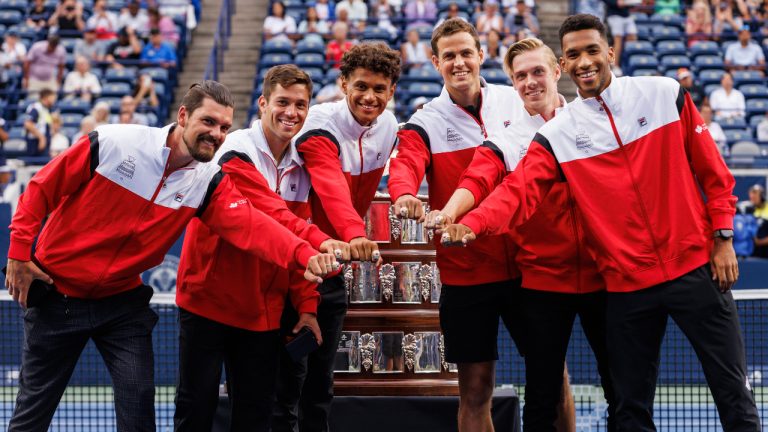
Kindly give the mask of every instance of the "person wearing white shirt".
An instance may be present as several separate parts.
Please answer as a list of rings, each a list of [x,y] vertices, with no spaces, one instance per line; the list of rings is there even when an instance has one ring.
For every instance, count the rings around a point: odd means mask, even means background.
[[[21,65],[23,64],[27,51],[26,46],[20,42],[18,33],[14,30],[8,30],[5,35],[5,41],[0,49],[0,84],[3,84],[7,82],[11,71],[21,72]]]
[[[768,111],[765,116],[758,124],[756,129],[757,129],[756,137],[758,141],[763,142],[768,142]]]
[[[118,24],[118,19],[117,15],[107,9],[106,4],[106,0],[95,0],[93,7],[93,13],[86,23],[87,27],[95,28],[99,40],[108,40],[115,39],[119,29]]]
[[[726,72],[721,79],[721,87],[713,91],[709,98],[709,103],[715,114],[715,120],[738,117],[744,117],[746,105],[744,95],[738,90],[733,87],[733,79],[730,73]]]
[[[287,34],[296,33],[297,29],[296,23],[293,17],[287,16],[284,4],[280,1],[275,1],[272,6],[272,14],[265,19],[263,27],[264,31],[264,35],[267,40],[275,37],[287,38]]]
[[[762,70],[765,66],[765,56],[761,47],[756,43],[751,40],[751,34],[748,25],[744,25],[740,31],[738,37],[738,43],[731,44],[727,49],[725,55],[725,65],[730,69],[757,69]]]
[[[149,35],[149,17],[147,11],[140,8],[140,2],[137,0],[132,0],[129,4],[127,8],[122,11],[118,20],[118,28],[131,27],[140,37],[145,38]]]
[[[703,105],[700,111],[700,114],[710,133],[714,141],[716,142],[721,153],[727,148],[727,142],[726,137],[722,128],[718,123],[713,120],[713,109],[708,105]]]
[[[78,56],[75,61],[75,69],[67,74],[63,87],[63,91],[67,98],[78,97],[86,101],[92,100],[94,95],[100,94],[102,89],[99,80],[90,70],[90,62],[85,56]]]
[[[336,11],[337,15],[341,9],[346,9],[348,12],[348,17],[350,21],[357,22],[363,22],[367,20],[368,14],[368,7],[364,1],[360,0],[343,0],[336,4]]]

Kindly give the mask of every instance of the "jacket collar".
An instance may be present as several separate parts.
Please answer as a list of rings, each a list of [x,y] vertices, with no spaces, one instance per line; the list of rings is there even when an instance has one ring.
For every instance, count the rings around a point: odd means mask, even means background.
[[[540,114],[536,114],[532,115],[528,114],[526,120],[539,127],[545,124],[546,122]],[[563,95],[558,93],[558,97],[560,102],[560,106],[555,109],[555,117],[566,107],[568,103]]]
[[[378,124],[378,117],[368,126],[364,126],[359,124],[352,114],[351,109],[348,104],[346,98],[345,98],[335,103],[339,104],[341,127],[345,130],[350,131],[352,135],[356,137],[373,128]]]
[[[440,96],[434,101],[444,108],[441,109],[450,108],[444,112],[452,112],[454,115],[463,117],[467,115],[465,109],[454,102],[449,94],[446,86],[444,84]],[[481,103],[480,110],[481,114],[487,108],[488,102],[487,98],[488,94],[488,84],[482,76],[480,77],[481,91]]]
[[[623,88],[622,81],[627,78],[618,79],[612,72],[611,75],[611,81],[608,87],[601,92],[600,97],[613,114],[618,114],[621,110]],[[587,106],[595,110],[599,110],[602,108],[600,103],[596,97],[583,99],[579,93],[577,100],[582,102]]]
[[[249,134],[252,138],[251,142],[255,143],[256,150],[267,156],[280,170],[295,165],[301,165],[302,163],[297,152],[292,144],[288,145],[285,153],[279,165],[279,167],[267,142],[261,121],[257,119],[253,124],[249,131]]]

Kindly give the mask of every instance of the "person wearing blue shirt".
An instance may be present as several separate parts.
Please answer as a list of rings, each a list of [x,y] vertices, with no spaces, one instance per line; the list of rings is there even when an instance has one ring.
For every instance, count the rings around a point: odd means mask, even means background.
[[[162,35],[158,29],[152,29],[150,32],[150,43],[143,48],[141,56],[141,60],[159,66],[167,68],[175,67],[177,60],[176,52],[174,47],[168,43],[163,41]]]

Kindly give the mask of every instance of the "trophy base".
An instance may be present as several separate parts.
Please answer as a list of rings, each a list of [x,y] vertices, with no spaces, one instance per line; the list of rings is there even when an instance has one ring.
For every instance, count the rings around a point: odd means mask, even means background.
[[[334,394],[340,396],[459,396],[458,379],[346,379],[336,377],[334,384]]]

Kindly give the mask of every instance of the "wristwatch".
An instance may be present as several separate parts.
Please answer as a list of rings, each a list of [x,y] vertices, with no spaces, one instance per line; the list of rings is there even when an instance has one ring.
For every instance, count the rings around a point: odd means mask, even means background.
[[[726,240],[732,239],[734,236],[734,231],[731,229],[719,229],[714,231],[714,237]]]

